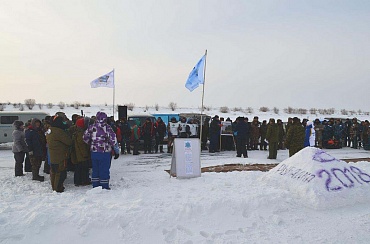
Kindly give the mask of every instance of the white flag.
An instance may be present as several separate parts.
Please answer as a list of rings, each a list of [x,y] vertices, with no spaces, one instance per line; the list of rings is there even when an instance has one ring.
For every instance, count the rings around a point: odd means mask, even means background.
[[[91,87],[92,88],[103,87],[114,88],[114,70],[113,70],[107,74],[104,75],[94,80],[90,83]]]

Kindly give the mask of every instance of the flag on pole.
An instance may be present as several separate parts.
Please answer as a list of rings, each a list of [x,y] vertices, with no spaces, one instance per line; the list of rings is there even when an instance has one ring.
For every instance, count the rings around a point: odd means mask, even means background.
[[[204,55],[198,62],[189,75],[189,76],[186,82],[185,87],[191,92],[199,86],[199,84],[203,84],[204,82],[204,68],[206,55]]]
[[[114,82],[114,70],[112,70],[112,71],[94,80],[90,83],[91,87],[91,88],[104,87],[113,88],[115,87]]]

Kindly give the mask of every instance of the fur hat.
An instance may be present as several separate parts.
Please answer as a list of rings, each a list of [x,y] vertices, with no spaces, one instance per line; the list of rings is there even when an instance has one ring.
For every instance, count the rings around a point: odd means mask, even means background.
[[[13,122],[13,125],[15,129],[20,129],[21,126],[25,124],[21,121],[17,120]]]
[[[64,130],[65,129],[68,127],[63,123],[63,118],[57,115],[55,115],[52,119],[51,125],[52,127],[56,127]]]

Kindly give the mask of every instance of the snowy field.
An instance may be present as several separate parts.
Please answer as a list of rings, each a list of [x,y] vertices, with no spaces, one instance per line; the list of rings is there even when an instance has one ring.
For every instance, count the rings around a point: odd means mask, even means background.
[[[69,172],[65,183],[66,191],[60,194],[51,191],[49,177],[42,183],[32,181],[30,172],[24,177],[14,177],[14,165],[13,154],[8,150],[1,150],[0,155],[0,178],[2,183],[0,187],[0,243],[191,243],[368,243],[370,239],[370,212],[369,197],[354,201],[349,200],[349,205],[337,205],[332,200],[338,192],[321,192],[331,203],[330,207],[322,201],[323,207],[302,203],[302,190],[298,196],[295,187],[300,185],[294,181],[288,182],[276,178],[274,182],[268,179],[269,172],[251,172],[203,173],[200,178],[182,179],[171,178],[165,170],[170,168],[171,156],[158,154],[134,156],[125,154],[111,164],[111,191],[89,187],[75,187],[73,183],[73,173]],[[266,151],[250,151],[248,159],[236,158],[234,152],[222,152],[213,156],[203,152],[201,156],[202,167],[234,163],[250,164],[257,163],[278,163],[288,158],[288,150],[278,152],[278,160],[268,160]],[[351,149],[327,150],[329,154],[339,158],[368,157],[368,151]],[[370,194],[368,183],[363,183],[359,189],[355,187],[345,189],[341,192],[352,192],[352,197],[357,198],[362,197],[363,190]],[[366,162],[351,163],[365,172],[370,172],[370,163]],[[325,179],[321,179],[318,184],[310,187],[325,189]],[[300,162],[295,162],[299,168]],[[315,203],[315,198],[309,198]]]
[[[52,192],[47,174],[43,183],[32,181],[30,172],[24,177],[14,177],[14,160],[11,150],[0,150],[0,239],[0,243],[182,243],[190,244],[205,243],[370,243],[370,162],[345,163],[334,159],[363,158],[370,157],[370,153],[361,149],[344,148],[317,152],[309,149],[289,159],[287,150],[279,150],[277,160],[267,160],[268,151],[248,151],[249,158],[235,158],[235,152],[222,152],[217,154],[201,153],[201,167],[228,164],[256,164],[281,163],[269,172],[252,172],[204,173],[199,178],[187,179],[171,178],[165,170],[171,169],[171,154],[121,155],[119,159],[112,161],[111,174],[111,192],[90,186],[75,187],[73,183],[73,173],[69,172],[65,185],[66,189],[64,193]],[[276,116],[266,115],[266,119],[271,117],[284,119],[287,115]],[[75,111],[70,109],[65,111],[69,117]],[[88,111],[90,117],[96,111]],[[222,115],[214,110],[211,115],[217,114]],[[227,114],[232,118],[239,115]]]

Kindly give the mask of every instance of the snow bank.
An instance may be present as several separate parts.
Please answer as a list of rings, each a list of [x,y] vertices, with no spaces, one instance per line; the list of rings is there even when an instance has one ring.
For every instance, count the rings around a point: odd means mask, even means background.
[[[268,185],[285,189],[289,191],[296,200],[298,202],[312,208],[321,209],[333,208],[362,203],[370,201],[370,176],[368,167],[361,167],[360,164],[348,164],[345,162],[337,159],[324,151],[317,148],[307,147],[302,150],[290,158],[286,159],[277,166],[261,177],[261,181]]]

